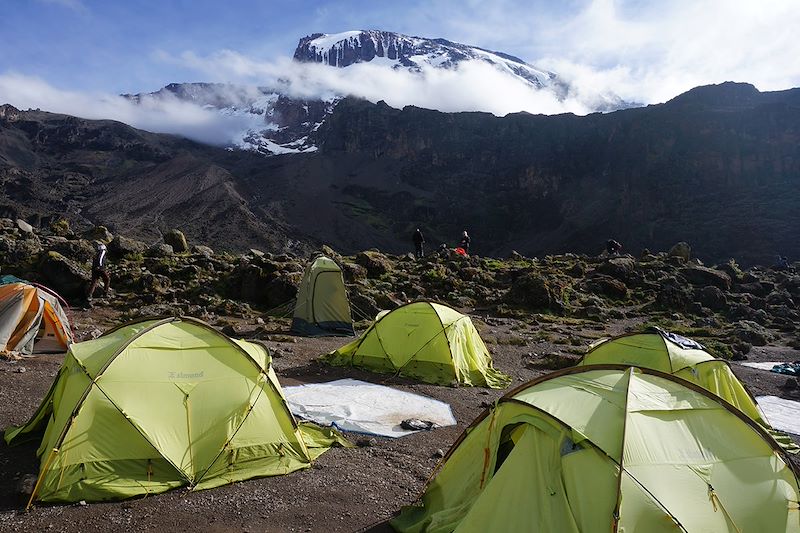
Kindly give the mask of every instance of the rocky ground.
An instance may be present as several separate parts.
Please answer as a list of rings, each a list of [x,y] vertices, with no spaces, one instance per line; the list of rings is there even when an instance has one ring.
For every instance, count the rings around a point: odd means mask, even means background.
[[[121,321],[145,315],[184,313],[203,318],[232,336],[263,339],[271,346],[278,375],[283,385],[355,377],[431,396],[450,403],[459,425],[394,439],[351,437],[358,447],[328,451],[309,470],[195,493],[184,490],[124,502],[62,506],[38,505],[30,512],[21,512],[26,485],[38,469],[34,445],[10,448],[0,444],[0,531],[115,531],[119,530],[220,531],[354,531],[380,522],[419,494],[442,454],[474,418],[504,391],[436,386],[317,364],[314,358],[347,342],[340,338],[307,339],[288,335],[290,305],[307,258],[265,254],[255,249],[242,256],[219,254],[204,246],[189,246],[180,232],[166,233],[165,242],[150,247],[99,228],[76,236],[63,221],[42,232],[20,221],[0,219],[1,274],[13,274],[54,287],[72,303],[71,315],[79,341],[92,338]],[[756,267],[743,272],[733,261],[710,268],[693,259],[688,245],[680,244],[666,252],[607,258],[570,255],[528,258],[515,254],[503,259],[458,256],[447,251],[420,260],[368,251],[347,258],[325,249],[342,264],[356,317],[362,330],[376,312],[419,297],[443,301],[470,313],[491,351],[497,368],[513,376],[514,386],[554,369],[573,364],[595,339],[656,325],[695,338],[720,358],[761,361],[800,361],[800,314],[795,303],[800,297],[800,274]],[[62,356],[43,356],[0,363],[0,427],[23,423],[35,409],[56,375]],[[81,297],[96,239],[109,243],[114,293],[86,309]],[[755,393],[800,399],[796,379],[734,365],[734,370]]]

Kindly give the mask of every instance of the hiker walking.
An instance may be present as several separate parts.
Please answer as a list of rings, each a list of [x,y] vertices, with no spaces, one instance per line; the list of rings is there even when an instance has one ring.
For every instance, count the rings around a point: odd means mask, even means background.
[[[608,239],[606,243],[606,251],[609,256],[615,256],[619,255],[623,247],[621,243],[613,239]]]
[[[92,263],[91,277],[91,281],[87,291],[86,298],[87,302],[91,302],[95,290],[101,278],[104,284],[103,297],[108,296],[110,289],[110,277],[106,267],[107,249],[104,243],[98,243],[96,247],[96,253]]]
[[[471,240],[466,230],[464,230],[460,241],[459,246],[461,248],[468,254]]]
[[[417,228],[413,235],[412,239],[415,247],[415,257],[418,259],[423,257],[424,253],[423,246],[425,242],[424,236],[419,228]]]

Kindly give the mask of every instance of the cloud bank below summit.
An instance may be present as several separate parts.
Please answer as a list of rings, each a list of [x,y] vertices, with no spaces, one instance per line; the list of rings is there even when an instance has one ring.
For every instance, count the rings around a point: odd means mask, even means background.
[[[585,114],[594,110],[590,99],[574,97],[561,101],[548,89],[537,90],[481,61],[462,62],[456,69],[423,68],[419,73],[368,63],[357,64],[343,69],[318,64],[298,63],[286,57],[272,62],[258,62],[231,51],[224,51],[208,57],[200,57],[188,52],[176,58],[160,53],[160,59],[191,67],[199,72],[203,81],[240,84],[256,90],[256,86],[274,88],[289,96],[302,99],[330,99],[337,96],[358,96],[373,102],[382,100],[391,106],[399,108],[409,105],[449,112],[472,111],[488,112],[500,116],[521,111],[546,114],[570,113]],[[139,105],[119,95],[62,90],[39,78],[13,73],[0,75],[0,99],[22,109],[35,108],[93,119],[112,119],[149,131],[178,134],[206,143],[224,145],[240,138],[243,131],[267,127],[257,114],[223,114],[174,97],[144,98]]]
[[[39,78],[14,73],[0,74],[0,103],[9,103],[20,109],[36,108],[51,112],[67,114],[89,119],[103,119],[116,120],[147,131],[182,135],[209,144],[226,144],[238,133],[256,125],[252,116],[227,116],[175,98],[158,99],[146,98],[139,105],[119,95],[70,91],[57,88]]]

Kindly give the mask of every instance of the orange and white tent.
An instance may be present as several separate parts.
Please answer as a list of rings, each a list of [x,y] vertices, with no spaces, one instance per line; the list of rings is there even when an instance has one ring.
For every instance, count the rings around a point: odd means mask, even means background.
[[[69,322],[58,296],[44,288],[33,285],[18,279],[7,276],[0,279],[0,356],[29,355],[33,353],[65,352],[69,344],[74,342]]]

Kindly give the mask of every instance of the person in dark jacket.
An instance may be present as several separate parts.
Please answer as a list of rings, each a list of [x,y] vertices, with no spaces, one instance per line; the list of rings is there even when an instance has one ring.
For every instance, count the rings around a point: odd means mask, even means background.
[[[606,249],[608,256],[614,256],[619,255],[623,247],[620,243],[613,239],[608,239],[606,243]]]
[[[471,241],[467,231],[465,229],[462,234],[462,236],[461,240],[459,244],[459,247],[463,248],[466,253],[469,253],[469,249]]]
[[[102,243],[98,243],[96,247],[96,253],[92,263],[92,278],[86,294],[87,301],[90,302],[101,278],[104,285],[103,297],[108,296],[110,289],[110,277],[107,268],[107,247]]]
[[[424,236],[419,228],[417,228],[412,237],[413,242],[415,247],[415,257],[419,259],[423,257],[424,253],[423,246],[425,242]]]

